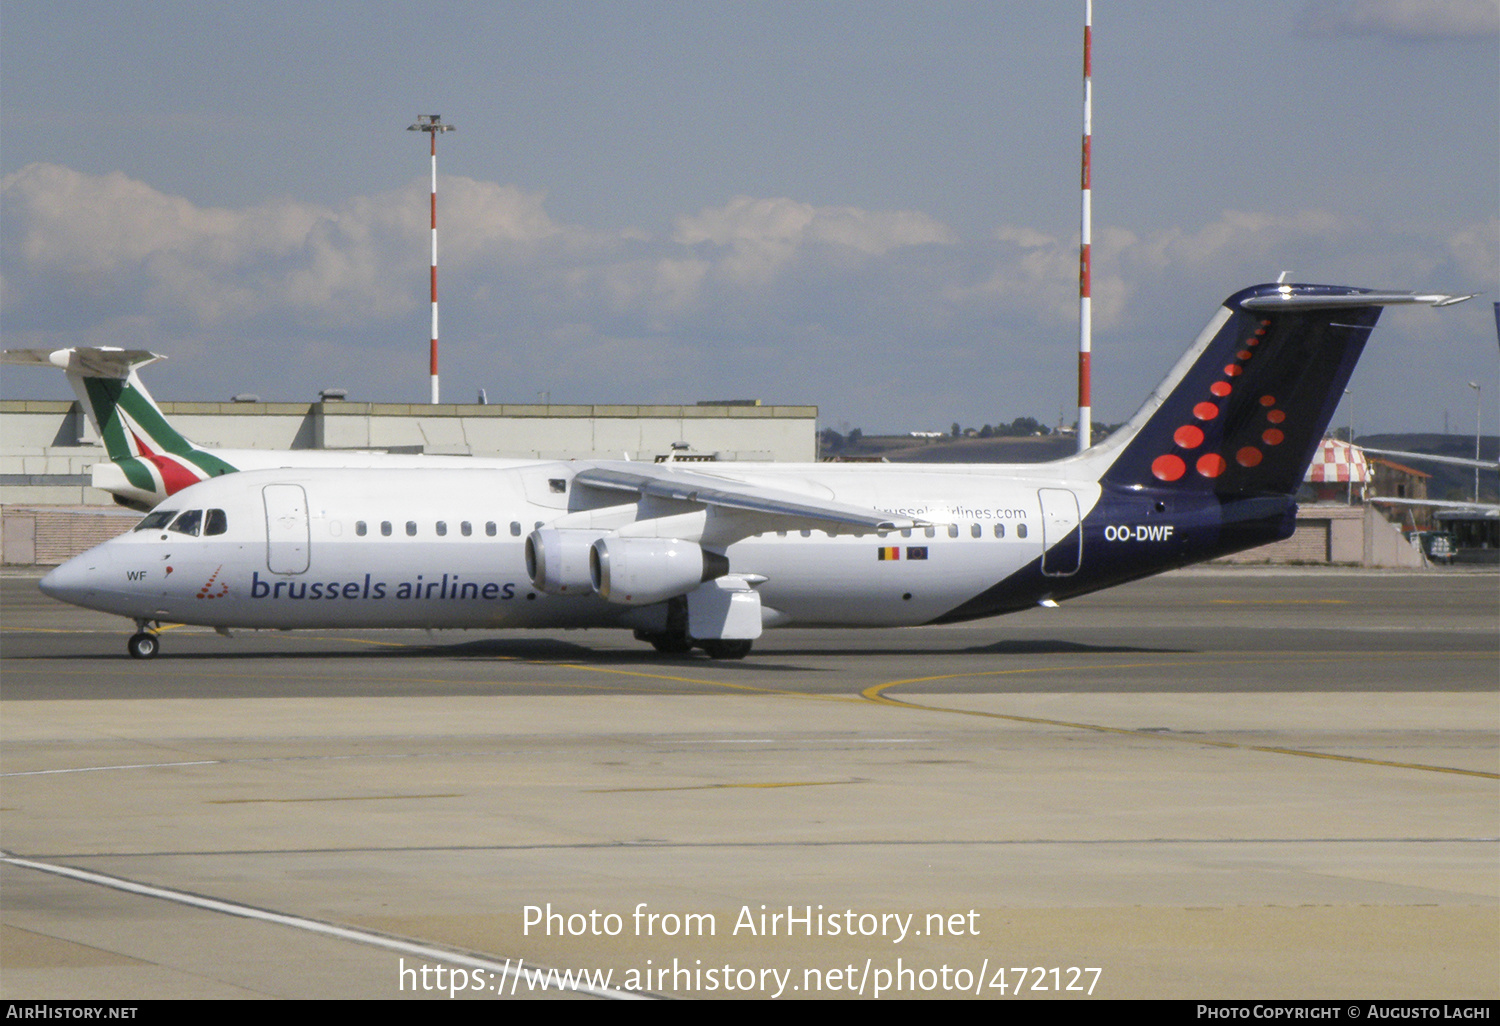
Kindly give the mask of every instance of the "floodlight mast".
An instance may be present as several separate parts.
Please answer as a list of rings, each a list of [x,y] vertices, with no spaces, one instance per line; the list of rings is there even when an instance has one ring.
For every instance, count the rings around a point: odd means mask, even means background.
[[[1091,445],[1091,340],[1092,328],[1091,305],[1091,96],[1092,0],[1085,0],[1085,17],[1083,51],[1083,134],[1081,158],[1081,213],[1079,286],[1080,324],[1078,372],[1078,407],[1077,448],[1080,453]]]
[[[440,114],[418,115],[417,122],[409,126],[407,131],[420,131],[429,133],[431,160],[431,312],[430,363],[430,402],[438,405],[440,396],[438,351],[439,325],[437,277],[437,157],[436,140],[439,133],[456,130],[456,126],[442,122]]]

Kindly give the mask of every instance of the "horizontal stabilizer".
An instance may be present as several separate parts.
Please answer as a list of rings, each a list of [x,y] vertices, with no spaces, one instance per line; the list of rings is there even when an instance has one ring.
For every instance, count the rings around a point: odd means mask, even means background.
[[[1310,293],[1299,291],[1295,286],[1282,285],[1275,292],[1250,297],[1239,303],[1243,308],[1261,310],[1279,309],[1286,310],[1303,310],[1374,306],[1423,305],[1442,307],[1458,304],[1472,298],[1475,294],[1452,294],[1368,291],[1343,294]]]
[[[129,350],[111,347],[77,347],[57,350],[25,349],[5,350],[0,356],[0,364],[24,366],[52,366],[89,378],[104,378],[126,380],[133,369],[167,357],[145,350]]]

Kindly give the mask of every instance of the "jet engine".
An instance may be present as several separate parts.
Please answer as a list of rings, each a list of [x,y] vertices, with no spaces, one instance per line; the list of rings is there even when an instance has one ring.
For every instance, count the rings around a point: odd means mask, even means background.
[[[599,536],[599,531],[572,530],[543,527],[535,530],[527,537],[524,547],[526,571],[535,587],[548,594],[590,594],[593,590],[590,571],[591,546]]]
[[[672,539],[607,537],[596,540],[590,549],[589,564],[592,587],[602,597],[611,602],[630,605],[646,605],[684,594],[695,589],[701,584],[728,574],[729,566],[726,556],[705,550],[696,543]]]

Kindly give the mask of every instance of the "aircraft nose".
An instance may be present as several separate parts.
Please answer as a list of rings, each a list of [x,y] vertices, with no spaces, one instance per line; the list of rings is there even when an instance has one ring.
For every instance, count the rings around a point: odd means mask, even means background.
[[[39,582],[39,589],[48,596],[69,603],[82,604],[98,590],[99,573],[107,561],[107,556],[96,548],[71,559],[58,566],[44,576]]]

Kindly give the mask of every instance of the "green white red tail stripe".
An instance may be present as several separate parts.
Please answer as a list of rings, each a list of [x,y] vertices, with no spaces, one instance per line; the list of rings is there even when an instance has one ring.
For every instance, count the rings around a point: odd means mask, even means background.
[[[132,368],[126,380],[89,376],[82,379],[83,392],[111,462],[118,466],[132,486],[144,492],[164,497],[210,477],[236,472],[237,468],[211,453],[196,446],[170,426],[163,414],[144,390]]]

